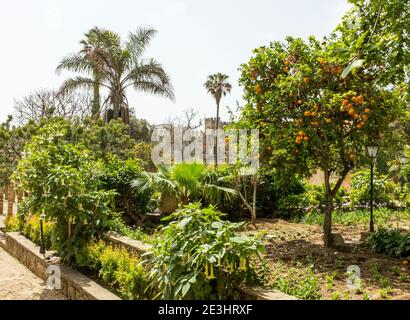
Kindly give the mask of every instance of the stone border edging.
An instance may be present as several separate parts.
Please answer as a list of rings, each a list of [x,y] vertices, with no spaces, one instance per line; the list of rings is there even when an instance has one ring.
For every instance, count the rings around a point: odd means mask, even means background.
[[[18,232],[8,232],[4,234],[4,240],[0,242],[0,246],[4,248],[7,252],[13,256],[18,260],[37,276],[45,281],[48,277],[46,271],[49,266],[54,264],[46,257],[39,253],[39,247],[30,240],[25,237]],[[122,300],[120,298],[81,273],[63,264],[59,264],[61,272],[61,280],[62,292],[68,299],[77,300]]]
[[[241,286],[237,288],[245,297],[245,299],[254,300],[298,300],[296,297],[288,295],[280,291],[272,289],[262,287],[258,286],[254,287],[246,286]],[[140,256],[148,251],[152,246],[126,236],[121,235],[115,232],[110,231],[105,234],[106,240],[115,246],[121,246],[125,248],[128,252],[133,253]]]

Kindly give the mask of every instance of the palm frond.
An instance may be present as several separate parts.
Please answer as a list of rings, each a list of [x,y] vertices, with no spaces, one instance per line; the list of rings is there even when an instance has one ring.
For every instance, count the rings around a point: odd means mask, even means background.
[[[59,93],[62,94],[67,94],[79,89],[92,89],[95,83],[94,79],[78,76],[76,77],[67,79],[60,88]]]
[[[74,53],[63,58],[60,62],[56,69],[57,74],[59,74],[64,70],[80,73],[92,74],[93,70],[92,66],[87,59],[87,58],[82,55]]]
[[[145,49],[149,44],[152,38],[156,35],[157,31],[155,29],[149,28],[139,28],[134,32],[130,33],[128,36],[128,40],[125,45],[127,50],[131,53],[132,57],[132,60],[137,61],[138,58],[142,55],[145,50]]]
[[[232,202],[238,194],[237,191],[231,188],[227,187],[220,186],[215,184],[204,184],[203,187],[203,194],[204,198],[211,202],[215,203]]]
[[[164,70],[161,64],[160,64],[153,59],[151,59],[147,62],[136,63],[133,69],[129,74],[126,80],[131,80],[130,85],[132,85],[135,89],[140,91],[164,96],[174,101],[175,98],[171,81],[169,77]]]

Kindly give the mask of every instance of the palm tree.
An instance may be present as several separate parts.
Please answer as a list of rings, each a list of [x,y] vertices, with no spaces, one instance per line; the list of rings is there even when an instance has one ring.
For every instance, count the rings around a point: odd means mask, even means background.
[[[145,191],[151,188],[159,192],[167,194],[174,195],[182,205],[187,205],[193,199],[203,198],[214,203],[220,203],[223,201],[231,201],[238,193],[233,189],[223,186],[224,177],[220,176],[215,172],[209,171],[204,164],[196,163],[180,163],[170,167],[163,165],[158,165],[158,173],[143,172],[140,177],[132,182],[132,185],[140,191]]]
[[[108,95],[103,103],[103,107],[108,105],[112,107],[113,119],[122,118],[125,123],[129,123],[129,106],[126,93],[127,89],[131,87],[138,91],[164,96],[174,101],[174,95],[171,82],[162,65],[153,59],[144,59],[142,55],[156,32],[154,29],[139,28],[136,32],[129,34],[125,44],[121,42],[120,36],[116,33],[105,29],[93,28],[86,36],[86,40],[82,43],[84,47],[79,53],[75,53],[63,58],[56,71],[67,70],[84,75],[66,79],[59,92],[69,92],[79,89],[93,89],[96,95],[100,87],[108,90]]]
[[[215,74],[209,75],[207,80],[204,85],[208,93],[210,93],[214,98],[216,102],[217,108],[216,120],[215,129],[218,130],[219,128],[219,113],[220,103],[222,96],[226,96],[230,92],[232,87],[228,80],[229,76],[221,73],[217,73]],[[215,166],[217,166],[217,162],[218,156],[217,158],[218,144],[217,146],[218,141],[216,136],[215,141],[215,149],[216,147],[215,156]]]

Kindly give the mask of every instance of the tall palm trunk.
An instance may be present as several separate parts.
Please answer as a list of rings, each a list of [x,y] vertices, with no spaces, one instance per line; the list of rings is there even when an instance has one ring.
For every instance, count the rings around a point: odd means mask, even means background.
[[[114,119],[118,119],[120,117],[121,99],[120,95],[116,93],[113,99],[113,117]]]
[[[94,73],[94,77],[93,94],[92,113],[92,117],[96,119],[99,117],[100,107],[100,84],[99,84],[101,77],[96,73]]]
[[[216,122],[215,127],[216,131],[215,142],[215,154],[214,152],[215,158],[215,167],[219,166],[218,165],[218,138],[219,120],[219,112],[220,102],[221,101],[217,100],[217,107]]]

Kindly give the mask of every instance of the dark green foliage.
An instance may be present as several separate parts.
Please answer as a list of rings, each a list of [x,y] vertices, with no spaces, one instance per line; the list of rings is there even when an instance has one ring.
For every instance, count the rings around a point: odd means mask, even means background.
[[[151,286],[160,290],[159,297],[165,299],[227,299],[237,297],[236,286],[245,281],[255,279],[253,260],[258,251],[264,251],[264,246],[256,238],[242,235],[236,233],[243,223],[233,223],[222,220],[222,214],[211,207],[200,209],[200,204],[194,204],[170,215],[167,219],[172,221],[162,229],[162,235],[157,238],[151,251],[150,265],[152,266],[150,274]]]
[[[406,232],[402,232],[398,230],[393,230],[381,229],[375,233],[371,235],[368,241],[369,246],[372,251],[389,255],[394,257],[401,258],[410,258],[410,233]]]
[[[68,143],[65,138],[67,134],[67,128],[61,123],[57,122],[43,128],[39,131],[39,135],[35,136],[25,149],[25,155],[19,163],[13,178],[17,187],[26,194],[25,203],[20,209],[20,216],[27,216],[29,212],[46,214],[46,219],[55,222],[56,247],[60,255],[67,263],[71,263],[76,252],[82,248],[96,233],[102,229],[111,214],[111,210],[109,205],[113,198],[114,192],[100,189],[98,181],[95,177],[100,175],[103,165],[100,161],[95,161],[90,155],[89,151],[82,145]]]
[[[368,170],[356,171],[352,176],[350,195],[351,206],[356,206],[370,203],[370,170],[366,169]],[[373,186],[373,199],[375,205],[382,206],[387,206],[391,205],[392,201],[392,196],[395,186],[395,185],[388,176],[384,175],[377,174],[377,171],[374,175]]]
[[[115,156],[109,156],[109,157],[99,178],[101,182],[102,187],[107,190],[115,190],[117,194],[114,203],[116,212],[121,212],[126,222],[130,224],[141,222],[142,215],[154,209],[150,207],[151,202],[152,191],[148,189],[143,192],[131,187],[131,182],[141,174],[142,170],[139,160],[133,159],[129,159],[124,161]]]

